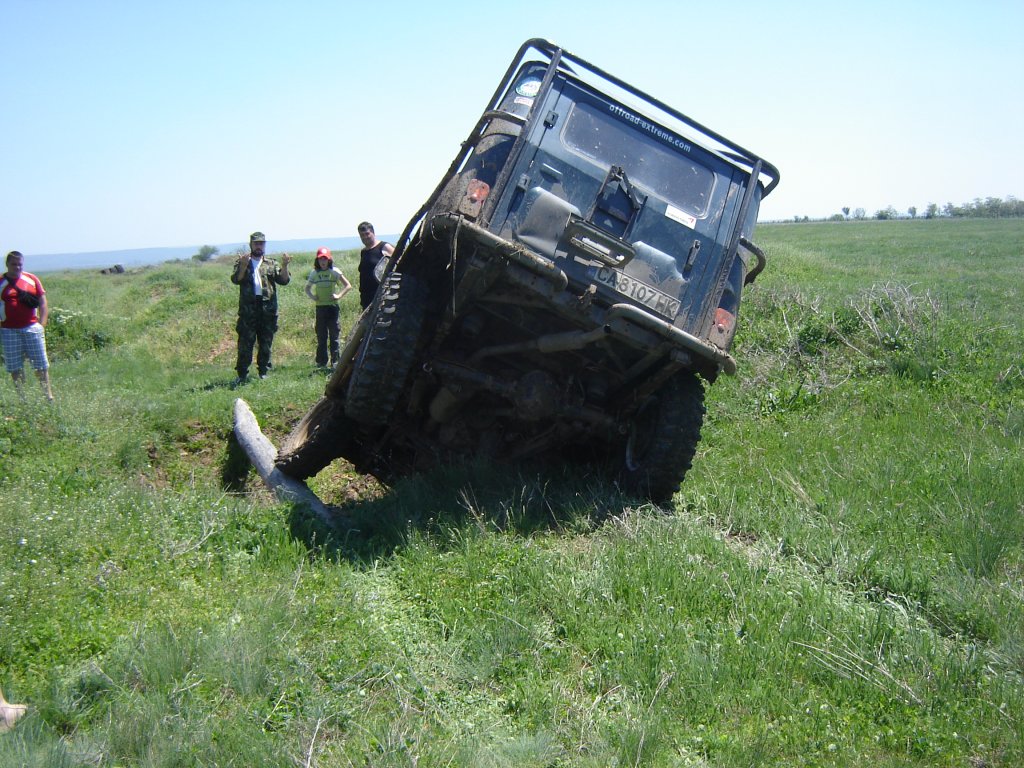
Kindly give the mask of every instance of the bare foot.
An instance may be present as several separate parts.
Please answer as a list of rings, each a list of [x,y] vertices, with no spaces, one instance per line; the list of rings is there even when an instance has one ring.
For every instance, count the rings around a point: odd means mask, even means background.
[[[10,730],[22,716],[26,714],[27,709],[26,705],[19,705],[9,704],[0,693],[0,733]]]

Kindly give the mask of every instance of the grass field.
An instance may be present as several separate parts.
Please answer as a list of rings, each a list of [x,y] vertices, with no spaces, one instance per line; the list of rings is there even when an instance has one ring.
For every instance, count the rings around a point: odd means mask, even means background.
[[[710,388],[704,435],[692,470],[670,510],[658,510],[625,495],[608,479],[578,468],[461,466],[386,488],[338,463],[310,482],[324,500],[338,506],[339,525],[333,530],[274,500],[229,449],[233,400],[242,395],[276,443],[305,412],[326,384],[313,367],[313,311],[301,288],[312,254],[295,261],[293,284],[282,289],[282,319],[272,376],[232,392],[236,292],[227,262],[173,263],[111,276],[80,272],[43,275],[52,310],[48,333],[56,404],[46,405],[29,375],[25,403],[0,381],[0,691],[31,710],[13,730],[0,735],[1,766],[928,766],[1013,767],[1024,764],[1024,347],[1019,316],[1024,292],[1024,220],[820,222],[763,226],[756,232],[770,265],[745,297],[735,352],[741,369]],[[345,330],[357,314],[354,291],[342,312]],[[355,252],[337,260],[354,280]]]

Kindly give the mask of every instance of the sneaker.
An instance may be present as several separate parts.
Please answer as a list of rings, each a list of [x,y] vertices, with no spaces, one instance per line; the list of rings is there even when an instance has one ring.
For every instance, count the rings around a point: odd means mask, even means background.
[[[268,374],[267,372],[263,372],[259,374],[259,379],[264,380],[268,378]]]
[[[247,383],[248,379],[247,375],[240,375],[233,380],[230,386],[234,389]]]

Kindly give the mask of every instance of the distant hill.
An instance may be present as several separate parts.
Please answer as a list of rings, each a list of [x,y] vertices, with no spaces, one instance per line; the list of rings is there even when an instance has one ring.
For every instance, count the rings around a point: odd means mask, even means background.
[[[200,245],[132,249],[75,253],[43,254],[37,255],[27,254],[26,267],[30,272],[39,273],[81,269],[106,268],[119,264],[127,268],[149,265],[180,259],[187,259],[199,251]],[[311,252],[322,246],[341,251],[362,247],[358,237],[327,237],[319,238],[268,241],[268,253],[290,252],[294,253]],[[215,244],[221,254],[232,253],[248,244],[243,242]],[[381,235],[382,239],[394,243],[398,235]]]

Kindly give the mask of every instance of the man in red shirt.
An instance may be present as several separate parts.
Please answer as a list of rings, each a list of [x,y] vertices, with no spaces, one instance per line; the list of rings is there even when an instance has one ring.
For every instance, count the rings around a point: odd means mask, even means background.
[[[6,258],[6,272],[0,278],[0,328],[6,369],[11,375],[17,390],[23,396],[24,358],[28,358],[37,375],[47,400],[52,402],[53,398],[48,371],[49,365],[46,353],[44,328],[48,317],[46,298],[42,284],[37,277],[23,270],[24,257],[19,251],[11,251]]]

